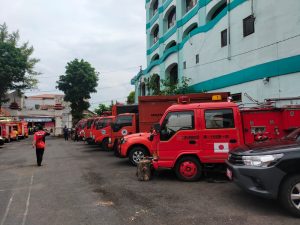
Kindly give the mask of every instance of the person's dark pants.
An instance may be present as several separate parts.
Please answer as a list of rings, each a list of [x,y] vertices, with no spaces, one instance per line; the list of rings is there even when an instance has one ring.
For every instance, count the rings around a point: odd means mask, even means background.
[[[38,166],[42,166],[41,165],[43,159],[44,149],[40,149],[36,148],[36,152],[37,164]]]
[[[68,139],[68,134],[64,134],[65,141],[69,140]]]

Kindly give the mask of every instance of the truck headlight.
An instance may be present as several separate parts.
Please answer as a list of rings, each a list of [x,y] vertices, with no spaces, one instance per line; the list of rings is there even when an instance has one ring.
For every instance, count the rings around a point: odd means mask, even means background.
[[[285,154],[275,154],[273,155],[266,155],[248,156],[243,156],[242,159],[245,165],[248,166],[264,167],[265,168],[273,165],[279,161],[284,155]]]

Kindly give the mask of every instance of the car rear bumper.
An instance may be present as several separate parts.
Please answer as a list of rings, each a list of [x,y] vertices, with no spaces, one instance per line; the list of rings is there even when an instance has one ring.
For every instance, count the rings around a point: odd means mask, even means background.
[[[232,179],[234,183],[235,183],[243,189],[250,193],[266,198],[277,199],[278,195],[279,187],[282,180],[285,175],[285,173],[276,167],[263,168],[259,167],[243,166],[233,165],[228,162],[226,162],[229,170],[232,175]]]

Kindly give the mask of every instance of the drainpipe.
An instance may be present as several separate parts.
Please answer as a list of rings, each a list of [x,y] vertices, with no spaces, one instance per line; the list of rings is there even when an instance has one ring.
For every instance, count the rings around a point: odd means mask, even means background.
[[[228,55],[227,59],[230,60],[231,60],[231,29],[230,20],[231,22],[230,17],[230,0],[227,0],[227,8],[228,12],[227,10],[228,26],[227,33],[228,49]]]
[[[251,15],[254,16],[254,0],[251,0]]]

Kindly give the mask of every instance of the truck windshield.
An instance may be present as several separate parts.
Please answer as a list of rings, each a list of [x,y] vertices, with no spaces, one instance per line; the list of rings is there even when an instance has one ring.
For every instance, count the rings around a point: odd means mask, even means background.
[[[116,124],[122,127],[127,126],[132,126],[132,116],[119,116],[118,118],[117,116],[116,123]]]
[[[106,119],[102,119],[97,121],[96,128],[97,130],[102,129],[110,125],[112,121],[112,119],[108,118]]]
[[[87,129],[90,129],[92,124],[94,120],[88,120],[87,123]]]

